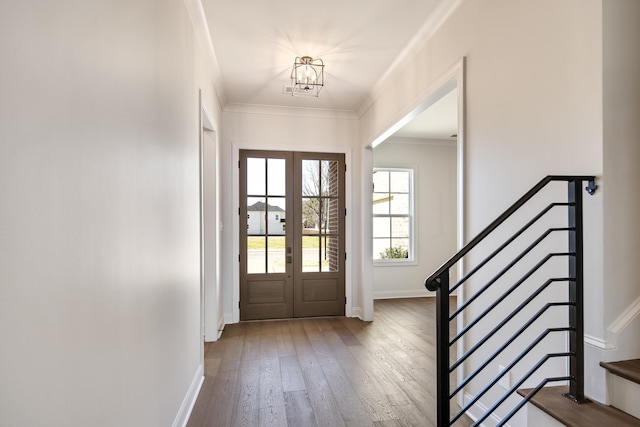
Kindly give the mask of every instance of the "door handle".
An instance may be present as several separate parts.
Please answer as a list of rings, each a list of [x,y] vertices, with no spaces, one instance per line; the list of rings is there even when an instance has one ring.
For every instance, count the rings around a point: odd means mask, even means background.
[[[291,256],[292,251],[292,247],[286,247],[286,255],[287,253],[286,259],[286,263],[288,264],[292,264],[292,254]]]

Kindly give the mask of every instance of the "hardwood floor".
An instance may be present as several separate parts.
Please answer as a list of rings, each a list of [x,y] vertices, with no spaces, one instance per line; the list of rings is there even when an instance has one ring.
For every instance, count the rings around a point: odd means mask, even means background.
[[[205,344],[205,380],[187,427],[214,426],[289,426],[293,427],[314,426],[373,426],[380,427],[403,426],[435,426],[435,300],[431,298],[376,300],[374,323],[343,317],[251,322],[228,325],[219,342]],[[473,423],[466,417],[456,425],[467,427]]]

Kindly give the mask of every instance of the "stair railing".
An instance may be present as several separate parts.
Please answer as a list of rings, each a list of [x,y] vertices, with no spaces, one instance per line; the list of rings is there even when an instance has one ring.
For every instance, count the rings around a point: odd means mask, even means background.
[[[517,355],[503,370],[508,371],[521,361],[548,335],[559,332],[569,335],[568,351],[546,354],[503,394],[501,398],[474,422],[478,426],[512,395],[550,359],[563,357],[568,359],[569,364],[568,375],[545,378],[524,397],[497,425],[502,426],[543,387],[550,382],[569,381],[569,398],[579,403],[584,401],[584,356],[583,251],[583,205],[581,188],[583,182],[587,181],[586,191],[592,195],[597,188],[594,176],[554,176],[544,178],[425,280],[425,286],[431,291],[436,291],[436,312],[437,406],[437,427],[450,427],[500,380],[501,373],[495,377],[454,415],[450,416],[451,400],[460,392],[539,318],[552,307],[566,307],[568,314],[568,327],[547,328]],[[550,183],[558,181],[566,182],[568,191],[566,200],[549,204],[481,261],[452,286],[448,286],[450,269]],[[519,254],[450,314],[449,297],[465,283],[533,225],[553,209],[564,205],[568,212],[567,227],[550,228]],[[559,257],[568,258],[568,277],[550,277],[498,323],[496,327],[459,357],[454,350],[455,361],[450,363],[453,346],[522,284],[550,260]],[[484,293],[549,235],[557,232],[566,232],[568,237],[568,250],[549,253],[499,296],[474,319],[468,322],[450,339],[450,325]],[[496,349],[489,357],[475,366],[471,373],[454,385],[450,384],[450,375],[515,316],[531,303],[538,294],[555,282],[567,282],[569,287],[568,301],[547,303],[501,344]]]

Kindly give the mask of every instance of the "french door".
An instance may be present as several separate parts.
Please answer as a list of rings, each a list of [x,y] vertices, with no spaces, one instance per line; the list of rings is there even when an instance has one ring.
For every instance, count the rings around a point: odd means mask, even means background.
[[[345,166],[343,154],[240,150],[240,320],[340,315],[344,315],[345,299],[345,203]]]

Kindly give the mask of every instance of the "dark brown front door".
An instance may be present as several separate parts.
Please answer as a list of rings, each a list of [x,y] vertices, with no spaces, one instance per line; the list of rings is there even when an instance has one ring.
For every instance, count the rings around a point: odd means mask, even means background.
[[[345,167],[343,154],[314,153],[241,150],[240,155],[240,320],[337,315],[343,315],[345,303],[344,187]]]

